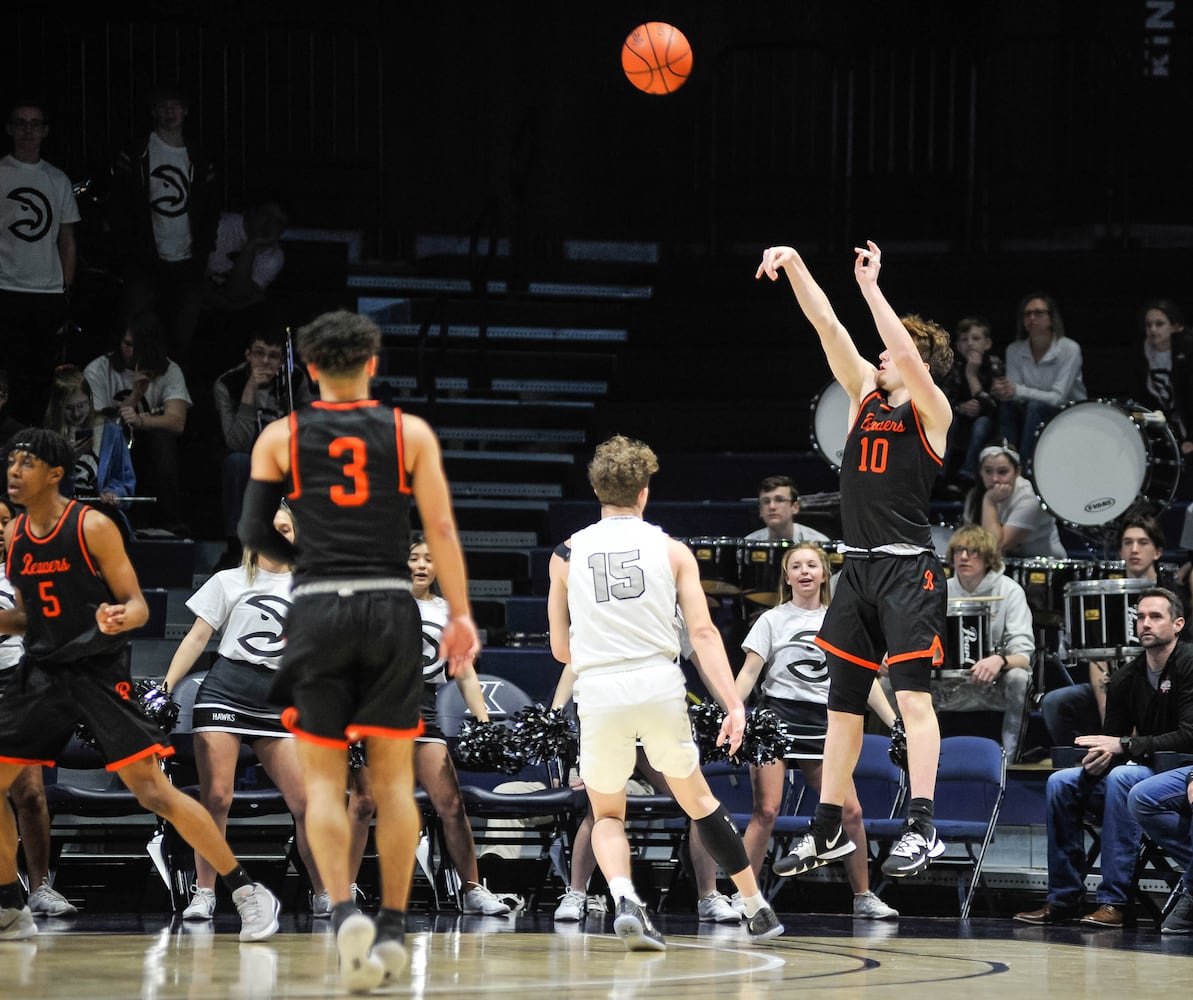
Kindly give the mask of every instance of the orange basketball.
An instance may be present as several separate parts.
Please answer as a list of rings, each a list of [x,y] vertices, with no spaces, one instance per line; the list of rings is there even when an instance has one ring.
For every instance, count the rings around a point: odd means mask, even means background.
[[[673,93],[687,81],[691,71],[693,56],[688,40],[678,28],[663,22],[648,22],[637,27],[627,36],[621,53],[623,69],[627,78],[636,88],[649,94],[662,95]]]

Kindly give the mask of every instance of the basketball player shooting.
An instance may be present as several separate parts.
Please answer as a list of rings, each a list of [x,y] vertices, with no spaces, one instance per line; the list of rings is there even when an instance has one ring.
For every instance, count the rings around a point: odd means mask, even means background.
[[[943,567],[933,549],[928,515],[931,487],[940,470],[952,414],[947,398],[935,382],[953,363],[947,332],[917,316],[898,317],[878,287],[881,250],[871,241],[856,250],[854,274],[884,345],[877,367],[863,358],[798,253],[791,246],[766,249],[755,278],[787,276],[802,311],[816,330],[833,375],[848,394],[848,432],[839,478],[845,561],[837,590],[816,642],[826,651],[830,673],[827,734],[821,798],[810,831],[788,856],[774,863],[776,875],[796,875],[850,855],[856,848],[841,828],[842,808],[860,752],[867,697],[885,652],[892,687],[907,730],[911,801],[907,827],[882,866],[888,877],[905,877],[919,873],[944,850],[933,825],[933,803],[941,737],[930,694],[931,667],[942,663],[947,597]]]

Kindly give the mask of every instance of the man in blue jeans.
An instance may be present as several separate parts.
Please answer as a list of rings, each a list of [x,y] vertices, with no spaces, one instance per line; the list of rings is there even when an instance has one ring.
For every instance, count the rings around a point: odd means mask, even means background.
[[[1129,808],[1145,834],[1173,858],[1184,870],[1176,903],[1163,922],[1161,929],[1162,934],[1186,935],[1193,934],[1193,810],[1193,768],[1180,767],[1149,778],[1132,788],[1129,797]]]
[[[1064,923],[1080,917],[1082,925],[1098,928],[1121,927],[1132,889],[1142,830],[1128,803],[1132,787],[1154,776],[1153,757],[1158,751],[1193,752],[1193,649],[1176,639],[1184,625],[1183,608],[1177,595],[1158,587],[1145,590],[1139,600],[1136,631],[1144,652],[1112,675],[1107,687],[1107,704],[1103,735],[1079,736],[1075,742],[1087,750],[1081,765],[1052,773],[1047,786],[1048,874],[1047,903],[1039,909],[1015,914],[1016,921],[1039,925]],[[1085,869],[1084,817],[1101,817],[1101,852],[1102,880],[1095,897],[1099,908],[1082,916]]]

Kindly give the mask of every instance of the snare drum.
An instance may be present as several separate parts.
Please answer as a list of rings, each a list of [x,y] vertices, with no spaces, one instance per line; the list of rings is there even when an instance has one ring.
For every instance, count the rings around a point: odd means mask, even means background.
[[[1127,515],[1140,501],[1164,507],[1171,504],[1180,474],[1181,456],[1176,438],[1162,414],[1147,411],[1134,404],[1122,405],[1110,400],[1086,400],[1069,403],[1036,432],[1034,455],[1028,471],[1035,493],[1058,520],[1075,528],[1100,526]]]
[[[770,540],[755,540],[745,539],[741,541],[740,556],[740,585],[742,594],[755,603],[773,607],[779,603],[779,588],[782,572],[781,564],[784,553],[795,545],[788,539]]]
[[[1066,588],[1070,583],[1087,580],[1095,574],[1097,564],[1091,560],[1056,559],[1049,557],[1005,558],[1005,575],[1019,584],[1024,589],[1029,605],[1037,614],[1052,618],[1055,624],[1059,625],[1065,612],[1065,600]]]
[[[835,380],[828,383],[811,401],[810,437],[812,446],[833,470],[839,472],[849,429],[849,413],[850,401],[847,391]]]
[[[697,561],[702,587],[707,594],[734,595],[740,594],[739,549],[743,542],[742,538],[728,537],[698,536],[686,539],[686,543],[692,551]]]
[[[1143,591],[1155,585],[1146,579],[1115,579],[1111,580],[1089,580],[1068,584],[1065,588],[1065,618],[1071,655],[1093,659],[1123,658],[1138,652],[1140,648],[1135,631],[1138,604]]]
[[[946,648],[945,669],[969,669],[978,661],[992,653],[991,628],[991,601],[959,598],[948,600],[946,626]]]

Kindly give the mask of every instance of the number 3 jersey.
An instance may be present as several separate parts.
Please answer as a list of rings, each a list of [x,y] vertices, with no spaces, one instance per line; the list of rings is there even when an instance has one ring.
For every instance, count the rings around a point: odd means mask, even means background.
[[[72,499],[50,533],[40,539],[30,534],[27,514],[17,516],[7,560],[7,574],[10,582],[19,591],[27,617],[25,648],[30,658],[40,663],[72,663],[85,658],[115,653],[128,642],[127,634],[106,635],[100,631],[95,617],[98,606],[115,600],[86,545],[83,533],[83,519],[88,507]]]
[[[401,412],[370,399],[344,403],[318,401],[290,414],[292,490],[288,496],[297,522],[297,554],[294,576],[296,585],[310,580],[386,577],[409,578],[409,513],[412,486],[405,467]]]
[[[668,553],[669,537],[658,527],[633,516],[610,516],[572,535],[567,585],[572,666],[575,673],[606,668],[619,670],[673,663],[680,652],[676,624],[676,587]]]

